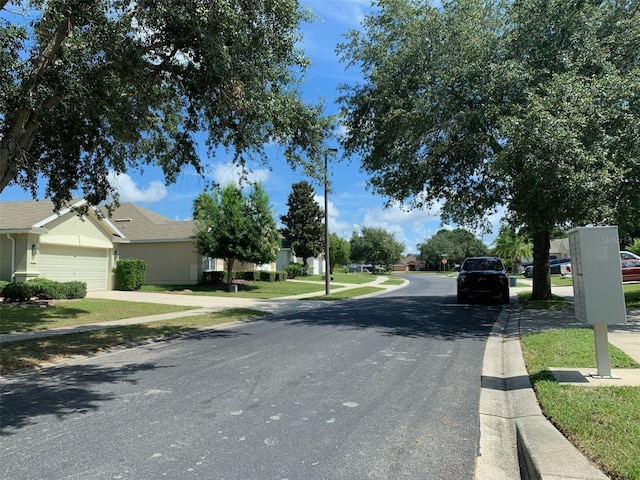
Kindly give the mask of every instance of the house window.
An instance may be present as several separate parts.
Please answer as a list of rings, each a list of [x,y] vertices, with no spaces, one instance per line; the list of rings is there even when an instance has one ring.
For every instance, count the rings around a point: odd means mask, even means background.
[[[214,271],[215,265],[215,261],[213,258],[209,257],[205,257],[204,262],[204,271]]]

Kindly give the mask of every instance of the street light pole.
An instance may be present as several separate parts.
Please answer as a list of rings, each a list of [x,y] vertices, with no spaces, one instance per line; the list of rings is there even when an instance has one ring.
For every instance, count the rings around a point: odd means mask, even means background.
[[[324,194],[325,234],[325,294],[330,295],[330,271],[329,248],[329,229],[328,222],[329,218],[328,211],[328,153],[336,154],[338,149],[330,148],[325,152],[324,163]]]

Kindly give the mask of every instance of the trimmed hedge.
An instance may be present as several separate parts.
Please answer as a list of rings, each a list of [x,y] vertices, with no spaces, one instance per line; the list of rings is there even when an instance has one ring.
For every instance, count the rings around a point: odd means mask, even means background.
[[[139,290],[145,282],[146,274],[147,262],[141,259],[131,258],[118,260],[115,269],[115,289],[126,291]]]
[[[35,278],[26,282],[14,282],[6,284],[2,290],[2,295],[6,301],[26,301],[34,297],[43,300],[66,299],[85,298],[87,290],[86,283],[77,281],[65,282],[58,282],[43,278]]]
[[[255,281],[263,281],[267,282],[282,281],[287,279],[287,273],[283,271],[232,271],[232,277],[234,280]],[[205,285],[218,285],[226,283],[226,271],[209,271],[207,272],[203,272],[201,283]]]

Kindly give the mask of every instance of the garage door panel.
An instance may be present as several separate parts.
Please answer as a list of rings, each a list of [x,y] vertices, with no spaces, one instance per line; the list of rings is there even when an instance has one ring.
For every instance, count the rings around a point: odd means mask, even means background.
[[[87,282],[87,290],[107,290],[108,264],[108,250],[99,249],[59,246],[55,245],[42,245],[38,261],[38,265],[41,277],[61,282],[72,281],[78,281]]]

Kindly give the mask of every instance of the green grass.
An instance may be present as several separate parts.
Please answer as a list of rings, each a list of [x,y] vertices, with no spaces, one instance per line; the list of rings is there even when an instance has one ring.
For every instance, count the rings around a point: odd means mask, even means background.
[[[551,299],[547,300],[531,300],[532,292],[518,292],[519,301],[521,308],[534,309],[566,309],[570,306],[567,300],[561,296],[553,295]]]
[[[605,473],[615,479],[640,480],[640,387],[613,386],[587,387],[560,385],[549,371],[550,367],[596,368],[593,330],[586,328],[557,330],[522,335],[523,356],[540,404],[545,416],[590,459],[600,466]],[[640,365],[614,346],[610,345],[611,367],[616,368],[638,368]]]
[[[312,297],[305,298],[305,300],[320,300],[318,301],[327,300],[327,301],[334,300],[341,300],[355,297],[377,292],[385,289],[377,287],[360,287],[347,290],[340,292],[333,292],[328,295],[324,295]]]
[[[334,273],[332,281],[337,283],[352,284],[363,284],[375,281],[377,276],[370,273]],[[324,275],[306,275],[308,276],[298,277],[295,280],[325,283]]]
[[[58,361],[63,358],[75,355],[84,355],[103,351],[117,346],[154,338],[166,337],[220,324],[260,317],[269,313],[250,309],[230,309],[224,311],[160,321],[104,329],[80,333],[60,335],[42,338],[5,343],[0,350],[0,374],[26,368],[35,368],[45,363]]]
[[[93,299],[84,298],[77,300],[65,300],[57,301],[51,306],[22,306],[0,305],[0,333],[2,334],[71,326],[110,321],[143,316],[192,310],[198,307],[157,304],[111,300]]]
[[[640,283],[635,284],[627,284],[623,286],[625,296],[625,300],[627,307],[634,308],[640,308]]]
[[[307,282],[282,281],[276,282],[264,282],[256,281],[238,284],[239,288],[238,292],[229,292],[225,289],[219,289],[214,287],[198,285],[144,285],[140,291],[144,292],[186,294],[191,295],[201,295],[223,297],[244,298],[267,299],[310,293],[317,291],[319,292],[324,290],[324,283],[311,281]],[[331,288],[342,288],[342,286],[331,284]],[[371,276],[368,281],[372,281]]]

